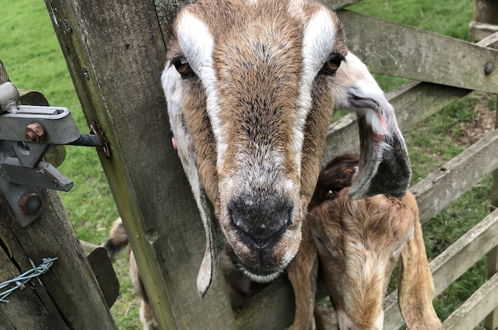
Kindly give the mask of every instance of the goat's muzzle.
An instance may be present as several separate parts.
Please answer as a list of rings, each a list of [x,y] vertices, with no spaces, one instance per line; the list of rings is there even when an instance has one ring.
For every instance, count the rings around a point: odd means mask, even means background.
[[[231,227],[238,241],[245,246],[245,252],[241,253],[237,248],[233,250],[237,258],[236,262],[250,278],[259,282],[266,282],[272,280],[282,272],[290,261],[280,252],[282,243],[291,228],[294,210],[294,206],[292,201],[277,194],[272,194],[265,196],[240,195],[231,199],[227,204],[227,212]]]

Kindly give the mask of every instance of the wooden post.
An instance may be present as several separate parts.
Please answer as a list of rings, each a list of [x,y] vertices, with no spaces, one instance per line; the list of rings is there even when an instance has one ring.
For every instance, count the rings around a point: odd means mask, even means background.
[[[470,37],[475,41],[481,40],[493,33],[498,32],[498,1],[492,0],[474,0],[474,10],[473,19],[470,25]],[[498,272],[498,247],[489,252],[487,257],[488,279]],[[493,172],[493,184],[491,196],[491,210],[498,208],[498,170]],[[496,330],[498,327],[498,307],[485,320],[485,327],[489,330]],[[498,128],[498,116],[494,127]],[[494,43],[491,47],[498,48],[498,44]],[[496,112],[498,113],[498,99]]]
[[[498,1],[494,0],[474,0],[474,12],[473,19],[470,24],[470,38],[474,41],[479,41],[493,33],[498,31]]]
[[[488,278],[490,278],[498,272],[498,247],[495,247],[492,251],[488,253],[487,260]],[[491,195],[491,211],[495,210],[498,206],[498,170],[495,170],[492,175],[493,179],[493,183]],[[498,327],[498,307],[485,319],[485,325],[486,329],[491,330],[496,330]],[[497,99],[496,109],[497,115],[497,119],[494,126],[498,129],[498,101]]]
[[[97,282],[76,237],[57,193],[50,191],[44,191],[41,197],[45,210],[42,216],[26,228],[20,227],[4,197],[0,193],[0,282],[10,279],[31,268],[30,259],[37,265],[41,264],[43,258],[52,257],[59,258],[48,272],[39,277],[41,283],[35,279],[23,290],[17,290],[8,297],[9,303],[0,303],[0,324],[2,329],[116,329],[113,321]],[[8,77],[0,61],[0,83],[7,81]],[[47,102],[43,97],[42,104]]]
[[[98,122],[110,144],[112,158],[101,157],[101,161],[129,237],[145,287],[161,329],[235,329],[233,312],[224,293],[218,276],[204,300],[197,295],[196,279],[205,245],[205,234],[192,194],[176,152],[171,145],[169,123],[164,97],[160,82],[160,75],[165,64],[166,48],[154,0],[137,1],[133,0],[110,1],[90,0],[45,0],[51,18],[87,120]],[[167,1],[166,17],[174,17],[179,5],[187,1]]]

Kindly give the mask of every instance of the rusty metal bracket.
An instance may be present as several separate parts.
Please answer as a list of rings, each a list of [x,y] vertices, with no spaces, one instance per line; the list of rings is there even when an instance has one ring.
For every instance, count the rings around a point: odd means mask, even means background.
[[[63,191],[69,191],[73,186],[72,182],[49,163],[42,160],[47,150],[50,145],[70,145],[96,147],[105,156],[110,158],[110,149],[102,131],[96,123],[92,122],[90,126],[92,135],[81,135],[68,109],[61,107],[47,107],[19,105],[19,94],[16,87],[10,82],[0,85],[0,187],[21,226],[25,227],[38,218],[43,211],[43,204],[40,195],[42,189],[51,189]]]

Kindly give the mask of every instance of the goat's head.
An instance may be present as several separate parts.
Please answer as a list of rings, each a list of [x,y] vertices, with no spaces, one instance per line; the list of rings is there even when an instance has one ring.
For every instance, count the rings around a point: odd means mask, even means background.
[[[313,192],[320,166],[327,129],[333,110],[338,103],[354,109],[384,106],[370,93],[370,103],[353,98],[347,89],[359,81],[344,79],[344,84],[339,84],[335,72],[343,66],[347,53],[342,27],[336,15],[314,0],[235,0],[231,1],[201,0],[183,8],[174,22],[169,43],[168,60],[162,79],[169,109],[176,108],[181,114],[181,124],[190,141],[201,184],[213,205],[224,235],[246,274],[256,281],[269,281],[276,277],[297,253],[301,236],[301,221]],[[381,120],[382,129],[375,127],[373,137],[380,143],[392,121]],[[362,185],[368,186],[380,161],[376,157],[373,165],[367,164],[370,171]],[[370,76],[364,65],[359,70]],[[378,118],[384,114],[374,111],[378,115],[367,117]],[[364,124],[370,128],[371,120]],[[376,149],[376,155],[383,155]]]
[[[351,184],[353,173],[358,164],[358,158],[350,155],[333,160],[327,169],[321,173],[317,190],[330,190],[334,194],[330,200],[325,200],[311,211],[311,223],[313,236],[324,270],[328,291],[337,314],[339,329],[383,329],[383,299],[395,264],[401,255],[399,299],[402,313],[409,328],[432,329],[440,329],[440,322],[435,313],[432,305],[433,287],[418,216],[418,210],[414,196],[409,192],[401,199],[379,195],[364,200],[356,201],[349,198],[350,187],[342,188]],[[333,174],[339,170],[343,173],[338,176]],[[337,193],[333,192],[334,188],[342,189]]]

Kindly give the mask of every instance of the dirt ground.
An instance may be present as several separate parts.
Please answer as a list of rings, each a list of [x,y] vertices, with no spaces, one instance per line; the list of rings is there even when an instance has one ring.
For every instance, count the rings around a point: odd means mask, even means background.
[[[495,128],[496,116],[496,102],[491,98],[493,94],[483,93],[475,93],[474,95],[478,100],[478,101],[474,109],[474,118],[472,122],[463,122],[459,125],[463,126],[462,133],[457,142],[463,145],[468,146],[476,142],[481,138],[489,134]]]

